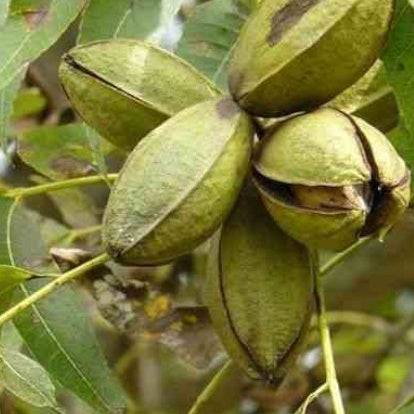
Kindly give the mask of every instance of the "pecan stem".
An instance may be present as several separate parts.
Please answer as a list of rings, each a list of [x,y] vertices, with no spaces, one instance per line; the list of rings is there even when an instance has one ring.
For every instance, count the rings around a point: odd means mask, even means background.
[[[323,284],[323,275],[319,268],[318,252],[314,251],[312,252],[315,278],[315,292],[318,316],[318,322],[323,356],[326,374],[326,381],[329,387],[335,414],[345,414],[345,412],[339,385],[336,373],[331,337],[326,313],[325,294]]]
[[[323,276],[330,272],[331,270],[341,263],[353,253],[373,240],[377,237],[377,233],[364,238],[359,239],[356,243],[352,244],[351,246],[339,253],[334,256],[319,269],[320,276]]]
[[[234,364],[232,360],[228,360],[224,365],[213,378],[211,381],[198,397],[196,401],[188,413],[189,414],[196,414],[201,413],[204,406],[208,402],[218,389],[226,380],[234,369]]]
[[[320,395],[327,391],[329,388],[328,384],[326,382],[323,384],[310,394],[308,396],[304,402],[295,413],[296,414],[306,414],[307,410],[307,409],[313,401],[317,399]]]
[[[117,178],[118,174],[108,174],[106,177],[102,175],[97,175],[81,177],[65,180],[43,184],[35,186],[29,187],[14,188],[3,193],[0,195],[10,198],[18,198],[32,196],[54,191],[75,187],[102,183],[113,182]]]
[[[92,269],[109,261],[111,259],[105,252],[87,262],[67,272],[60,275],[47,284],[6,311],[0,315],[0,327],[40,300],[46,297],[56,291],[60,287],[69,281],[74,279],[80,277]]]

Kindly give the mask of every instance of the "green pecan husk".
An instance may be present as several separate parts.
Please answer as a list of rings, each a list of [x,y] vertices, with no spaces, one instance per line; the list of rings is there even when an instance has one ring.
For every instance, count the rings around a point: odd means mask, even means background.
[[[248,112],[258,116],[271,117],[287,115],[295,112],[313,109],[329,101],[358,80],[373,64],[378,57],[385,43],[394,8],[394,0],[264,0],[246,23],[236,44],[230,64],[230,90],[235,100]]]
[[[138,40],[128,39],[114,39],[89,43],[73,48],[63,58],[59,71],[60,80],[74,108],[86,122],[116,146],[128,151],[134,148],[137,142],[160,124],[178,112],[199,102],[219,96],[219,91],[212,83],[193,67],[178,57],[153,45]]]
[[[332,250],[342,250],[357,241],[359,237],[376,234],[382,239],[400,218],[407,208],[410,198],[410,172],[402,159],[385,136],[378,130],[361,119],[330,108],[324,108],[305,115],[300,115],[278,125],[266,135],[261,142],[255,155],[254,170],[255,183],[260,191],[266,207],[275,220],[290,236],[311,247]]]
[[[103,241],[109,253],[120,263],[133,265],[151,265],[168,262],[184,254],[188,253],[214,233],[228,214],[235,202],[245,176],[248,170],[252,147],[253,127],[250,118],[230,99],[225,97],[204,102],[184,110],[157,128],[141,141],[129,156],[111,192],[104,218]]]
[[[214,240],[209,262],[205,296],[213,325],[231,358],[253,379],[267,382],[271,384],[279,384],[293,364],[302,347],[307,331],[313,307],[313,277],[307,249],[285,234],[273,221],[264,208],[258,194],[251,184],[247,184],[243,190],[235,208]]]

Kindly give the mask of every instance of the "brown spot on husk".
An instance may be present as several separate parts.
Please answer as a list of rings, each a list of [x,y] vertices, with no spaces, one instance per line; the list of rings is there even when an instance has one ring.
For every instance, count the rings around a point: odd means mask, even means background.
[[[322,0],[293,0],[288,3],[280,10],[275,13],[271,21],[271,29],[267,39],[268,44],[272,47],[276,45],[281,39],[284,34],[294,26],[295,26],[305,13],[307,13],[310,9],[318,4]]]
[[[244,72],[240,72],[239,70],[233,70],[230,72],[229,79],[229,89],[233,96],[236,101],[240,101],[243,97],[240,93],[242,85],[244,84],[244,80],[245,76]]]
[[[217,112],[221,119],[229,119],[236,115],[240,110],[239,108],[233,100],[229,97],[228,97],[219,101],[216,106]]]

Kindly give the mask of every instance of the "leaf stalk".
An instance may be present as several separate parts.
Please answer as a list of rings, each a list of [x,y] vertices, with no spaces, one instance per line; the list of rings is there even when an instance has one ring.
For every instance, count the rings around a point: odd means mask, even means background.
[[[115,181],[119,174],[109,174],[106,176],[98,175],[82,177],[75,178],[71,179],[48,183],[30,187],[24,187],[14,188],[6,191],[0,195],[10,198],[19,198],[37,195],[45,193],[76,187]]]
[[[105,263],[110,260],[110,256],[106,253],[104,253],[87,262],[61,275],[15,305],[2,314],[0,316],[0,327],[37,302],[55,291],[60,287],[69,281],[79,277],[96,267]]]

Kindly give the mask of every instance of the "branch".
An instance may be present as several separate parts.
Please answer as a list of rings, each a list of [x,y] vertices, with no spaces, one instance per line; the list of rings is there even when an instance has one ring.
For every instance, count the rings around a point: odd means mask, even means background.
[[[331,271],[334,268],[341,263],[353,253],[373,240],[377,238],[377,234],[371,236],[359,239],[359,240],[348,248],[341,252],[336,255],[321,267],[320,272],[321,276],[325,275]]]
[[[318,255],[315,250],[313,253],[313,261],[315,276],[315,292],[318,315],[318,322],[326,374],[326,379],[330,392],[333,404],[334,412],[336,414],[345,414],[344,408],[338,381],[337,378],[330,333],[326,313],[325,297],[323,285],[323,273],[319,270]]]
[[[110,258],[108,254],[105,253],[59,276],[51,282],[41,288],[34,293],[12,307],[2,314],[0,316],[0,327],[13,318],[43,298],[44,298],[55,291],[61,286],[70,280],[74,279],[81,276],[96,267],[107,262]]]
[[[70,244],[74,242],[79,239],[84,239],[88,236],[92,234],[96,233],[102,230],[102,225],[101,224],[97,225],[83,228],[75,228],[70,230],[68,235],[64,236],[60,241]]]
[[[193,406],[187,414],[199,414],[205,405],[211,398],[217,390],[229,376],[235,366],[233,361],[229,360],[219,371],[213,378],[207,386],[198,397],[196,401]]]
[[[26,187],[16,188],[0,193],[0,195],[10,198],[18,198],[32,196],[54,191],[75,187],[108,182],[113,182],[118,176],[118,174],[109,174],[105,177],[100,175],[81,177],[65,180],[49,183],[31,187]]]
[[[315,390],[315,391],[308,395],[308,396],[304,402],[295,413],[296,414],[306,414],[307,409],[312,402],[316,399],[322,394],[329,389],[328,383],[325,382],[325,383]]]
[[[379,317],[363,313],[351,311],[330,311],[326,313],[326,315],[329,325],[340,324],[345,324],[369,328],[375,330],[384,334],[390,335],[392,331],[392,324],[383,319]],[[312,321],[312,326],[316,326],[318,321]]]

